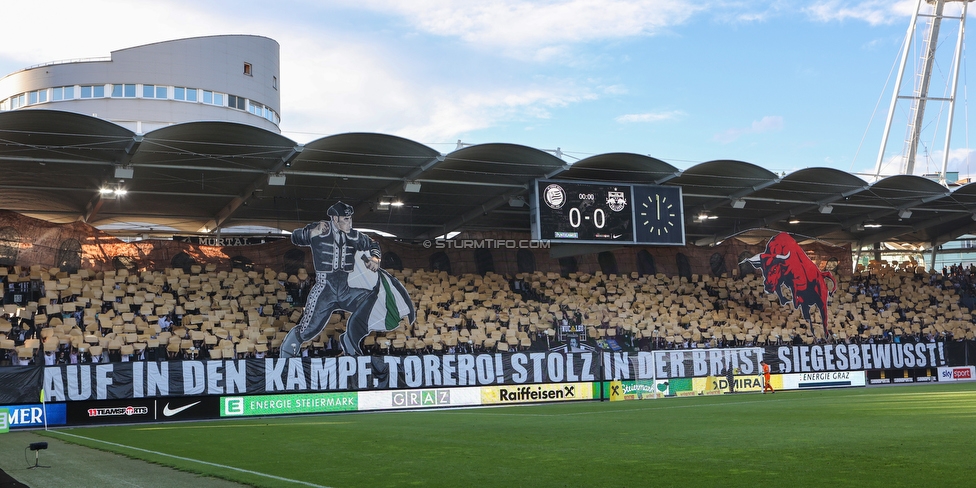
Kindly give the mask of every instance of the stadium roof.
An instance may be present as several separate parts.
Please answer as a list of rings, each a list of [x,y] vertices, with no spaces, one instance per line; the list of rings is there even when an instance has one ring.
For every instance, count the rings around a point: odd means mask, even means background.
[[[707,246],[731,237],[759,241],[780,230],[835,243],[868,244],[885,240],[931,247],[976,229],[976,184],[948,188],[923,177],[908,175],[890,176],[871,184],[852,174],[828,168],[808,168],[782,176],[746,162],[723,160],[705,162],[682,170],[656,158],[630,153],[601,154],[570,164],[548,152],[513,144],[468,145],[445,155],[420,143],[387,134],[353,133],[324,137],[302,145],[280,135],[250,126],[224,122],[196,122],[173,125],[141,135],[104,120],[74,113],[45,110],[19,110],[0,113],[0,207],[55,222],[85,221],[94,226],[135,222],[191,233],[238,226],[264,226],[289,230],[326,217],[326,209],[339,199],[356,207],[355,226],[388,232],[406,240],[423,240],[459,230],[528,230],[531,183],[536,178],[566,179],[673,185],[683,187],[687,243]],[[102,193],[105,189],[126,189],[126,194]]]

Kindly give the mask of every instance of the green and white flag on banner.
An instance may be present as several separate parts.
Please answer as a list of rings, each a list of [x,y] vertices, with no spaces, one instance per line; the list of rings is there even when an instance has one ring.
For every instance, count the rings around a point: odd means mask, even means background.
[[[378,278],[372,290],[365,298],[361,312],[354,315],[353,320],[366,322],[366,330],[373,331],[388,331],[396,329],[403,318],[407,318],[408,322],[412,324],[415,320],[416,316],[414,305],[407,291],[397,279],[381,268],[378,273]]]

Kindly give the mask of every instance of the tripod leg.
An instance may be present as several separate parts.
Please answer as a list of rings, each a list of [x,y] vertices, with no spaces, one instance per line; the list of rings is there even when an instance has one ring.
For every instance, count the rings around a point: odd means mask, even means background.
[[[33,466],[29,466],[28,469],[41,468],[49,468],[50,466],[39,465],[39,451],[35,449],[35,463]]]

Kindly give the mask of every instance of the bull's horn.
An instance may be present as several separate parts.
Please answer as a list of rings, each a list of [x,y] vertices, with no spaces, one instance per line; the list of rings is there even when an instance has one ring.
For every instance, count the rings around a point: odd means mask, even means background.
[[[759,269],[761,266],[761,254],[757,254],[752,257],[744,260],[738,264],[748,263],[752,265],[755,269]]]
[[[791,254],[792,251],[788,251],[785,255],[777,255],[776,254],[775,259],[781,260],[785,260],[789,258]]]

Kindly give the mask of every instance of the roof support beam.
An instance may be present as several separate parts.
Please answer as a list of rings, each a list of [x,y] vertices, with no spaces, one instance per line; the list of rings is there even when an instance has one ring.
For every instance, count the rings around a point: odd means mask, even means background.
[[[304,150],[304,145],[296,145],[288,154],[284,156],[269,170],[267,174],[263,174],[252,180],[238,195],[234,197],[221,209],[217,213],[213,218],[204,225],[200,232],[209,232],[220,228],[234,213],[239,208],[259,189],[262,189],[268,185],[268,176],[280,174],[285,167],[290,167],[295,158]]]
[[[952,193],[948,192],[936,194],[922,199],[919,199],[897,208],[884,208],[859,217],[827,226],[820,230],[820,234],[824,234],[828,229],[849,229],[857,225],[867,221],[876,219],[896,213],[901,210],[917,206],[946,197]],[[953,220],[959,218],[959,212],[952,212],[951,216],[943,217],[939,219],[929,219],[912,227],[901,227],[878,233],[869,235],[862,239],[862,242],[869,242],[873,239],[879,239],[883,237],[889,239],[908,233],[924,229],[931,225],[935,225],[943,221]]]
[[[118,178],[119,170],[130,170],[129,165],[134,154],[137,152],[143,141],[143,135],[136,135],[125,149],[119,162],[115,164],[115,173]],[[82,219],[85,223],[89,223],[96,217],[104,202],[104,198],[99,190],[87,204]]]
[[[416,239],[432,239],[440,235],[444,235],[457,229],[467,222],[484,215],[504,205],[507,205],[510,198],[517,196],[523,193],[529,188],[524,187],[520,190],[516,191],[509,191],[492,199],[478,207],[463,214],[440,227],[441,230],[433,229],[423,234],[416,236]]]
[[[60,164],[75,164],[88,165],[111,166],[115,166],[111,161],[97,160],[87,160],[60,158],[42,158],[26,156],[22,156],[0,155],[0,161],[7,162],[43,163]]]
[[[404,181],[403,177],[375,175],[358,175],[327,172],[303,171],[286,170],[282,173],[287,176],[295,175],[299,176],[329,178],[350,179],[378,180],[393,181],[400,183]],[[451,180],[429,179],[418,178],[411,180],[419,183],[446,184],[511,188],[518,188],[525,189],[526,185],[512,183],[467,181],[463,180]]]
[[[799,215],[816,209],[819,210],[821,206],[832,204],[869,188],[871,186],[867,185],[862,187],[853,189],[847,191],[813,203],[805,202],[792,202],[801,204],[777,213],[749,223],[742,225],[740,229],[765,228],[773,224],[779,223],[785,219]],[[702,246],[713,245],[737,234],[729,234],[720,236],[713,236],[697,240],[695,245]]]
[[[909,226],[885,229],[881,232],[871,234],[864,237],[864,242],[882,242],[896,238],[901,235],[908,233],[921,231],[938,225],[947,222],[960,219],[959,213],[953,213],[930,219],[926,219],[909,227]],[[937,246],[970,232],[976,228],[976,222],[971,222],[967,225],[962,227],[951,233],[936,237],[933,241],[933,245]]]
[[[83,222],[90,223],[94,218],[103,205],[104,201],[100,192],[96,192],[94,196],[87,204],[84,213],[82,217]]]
[[[6,184],[4,185],[0,185],[0,189],[11,190],[32,190],[36,191],[69,192],[67,191],[89,193],[93,190],[90,188],[68,188],[62,187],[40,186],[14,185]]]
[[[726,197],[716,198],[695,208],[700,208],[701,211],[706,212],[725,204],[729,204],[734,200],[739,199],[782,181],[780,178],[774,178],[748,188],[742,189]],[[685,210],[695,210],[686,208]]]
[[[662,185],[671,180],[682,176],[683,172],[682,170],[678,170],[654,181],[654,184],[658,185]]]
[[[568,164],[564,164],[564,165],[549,172],[543,175],[540,179],[548,179],[561,173],[569,169],[572,166]]]
[[[951,195],[951,190],[946,192],[936,194],[910,202],[897,208],[888,207],[871,212],[866,215],[856,217],[856,218],[847,220],[840,223],[840,228],[849,228],[862,223],[896,213],[900,211],[925,204]]]
[[[963,235],[976,232],[976,221],[959,228],[955,229],[951,232],[936,236],[931,242],[933,249],[945,243],[953,240]]]
[[[444,155],[439,155],[414,168],[411,172],[388,185],[365,200],[359,202],[354,207],[354,213],[361,214],[369,209],[372,203],[382,197],[387,196],[391,196],[403,190],[402,185],[407,182],[417,181],[418,178],[429,169],[446,159]]]
[[[141,135],[136,135],[130,143],[125,149],[117,166],[128,167],[133,157],[138,151],[145,137]]]

